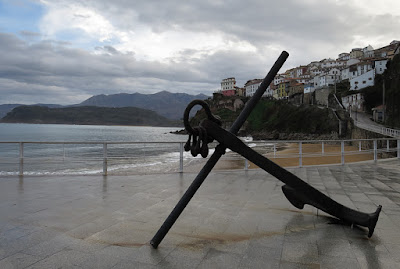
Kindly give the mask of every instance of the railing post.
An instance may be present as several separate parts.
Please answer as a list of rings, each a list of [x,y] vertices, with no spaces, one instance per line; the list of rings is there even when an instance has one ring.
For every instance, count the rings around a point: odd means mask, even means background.
[[[23,170],[24,158],[24,144],[25,143],[21,142],[19,144],[19,176],[23,176],[24,172]]]
[[[397,140],[397,158],[399,158],[400,160],[400,140]]]
[[[361,144],[361,139],[359,142],[359,150],[361,153],[362,149]]]
[[[299,167],[302,167],[302,142],[299,142]]]
[[[274,143],[273,145],[274,159],[276,156],[276,143]]]
[[[377,140],[375,140],[373,141],[374,151],[374,160],[376,163],[377,159]]]
[[[322,140],[322,154],[324,154],[324,142]]]
[[[249,167],[248,162],[248,161],[245,157],[245,169],[244,167],[245,171],[248,171],[248,165]]]
[[[345,152],[344,141],[341,141],[341,164],[344,165],[345,163]]]
[[[107,143],[103,143],[103,175],[106,176],[107,174]]]
[[[183,173],[183,159],[184,143],[182,142],[180,142],[180,164],[179,168],[180,166],[179,171],[181,173]]]
[[[390,147],[389,140],[387,140],[387,152],[391,151],[390,150]]]

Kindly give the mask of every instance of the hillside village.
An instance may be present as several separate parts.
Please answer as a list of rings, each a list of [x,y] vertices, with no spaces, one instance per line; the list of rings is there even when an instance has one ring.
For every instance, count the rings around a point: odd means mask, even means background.
[[[400,41],[395,40],[388,45],[379,49],[375,49],[370,45],[364,48],[354,48],[348,53],[343,53],[339,54],[337,59],[324,59],[320,61],[314,61],[308,64],[287,70],[283,73],[277,75],[266,91],[264,97],[280,100],[281,99],[286,99],[295,104],[319,104],[326,105],[327,99],[327,95],[332,92],[336,91],[336,85],[340,83],[348,88],[349,94],[341,97],[341,105],[348,111],[365,111],[364,100],[361,90],[367,87],[374,86],[377,75],[382,75],[386,69],[388,61],[392,59],[395,55],[400,53]],[[220,96],[232,97],[236,96],[243,97],[251,97],[258,88],[263,79],[251,79],[247,81],[243,87],[237,87],[235,77],[231,77],[221,80],[221,88],[214,93],[214,99]],[[241,105],[240,100],[236,104],[232,104],[235,109]],[[325,101],[317,96],[326,96]],[[374,111],[379,112],[379,107]],[[376,117],[377,121],[381,118]]]

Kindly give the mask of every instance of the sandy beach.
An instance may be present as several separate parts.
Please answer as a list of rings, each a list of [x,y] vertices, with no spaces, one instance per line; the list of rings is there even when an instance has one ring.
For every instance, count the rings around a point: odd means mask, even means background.
[[[321,143],[317,144],[312,144],[302,143],[302,150],[303,155],[302,160],[302,166],[314,165],[335,164],[341,164],[341,144],[324,144],[323,149]],[[299,166],[299,143],[282,143],[278,148],[277,146],[275,154],[273,151],[255,147],[254,149],[274,162],[283,167],[294,167]],[[239,154],[228,152],[220,159],[214,168],[215,170],[245,169],[245,161]],[[345,145],[344,150],[345,154],[344,157],[345,163],[359,162],[362,161],[373,160],[373,152],[360,152],[358,147],[347,145]],[[184,168],[185,171],[190,172],[199,172],[207,160],[199,160],[199,161]],[[249,169],[257,169],[259,167],[248,161]]]

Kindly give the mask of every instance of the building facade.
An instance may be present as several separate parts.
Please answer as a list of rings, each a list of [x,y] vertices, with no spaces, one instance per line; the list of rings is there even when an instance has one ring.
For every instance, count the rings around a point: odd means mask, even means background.
[[[374,86],[375,76],[375,71],[373,68],[372,70],[350,79],[350,90],[360,90],[367,87],[372,86]]]
[[[236,94],[236,81],[234,77],[230,77],[232,78],[227,78],[222,80],[221,83],[221,93],[225,96],[232,96]]]
[[[386,69],[386,67],[388,60],[386,59],[378,59],[380,60],[375,60],[374,63],[375,73],[378,74],[383,74]]]

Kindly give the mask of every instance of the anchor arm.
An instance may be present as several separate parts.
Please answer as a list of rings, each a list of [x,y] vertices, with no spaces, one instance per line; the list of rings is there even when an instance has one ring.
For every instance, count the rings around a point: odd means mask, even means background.
[[[232,133],[227,131],[211,121],[206,119],[200,124],[212,138],[216,140],[225,147],[230,149],[238,153],[281,181],[286,184],[282,188],[285,195],[294,206],[301,209],[307,204],[311,205],[323,211],[344,221],[366,227],[369,229],[368,237],[372,237],[382,206],[378,206],[375,212],[370,214],[357,211],[340,204],[302,180],[298,177],[255,151],[246,145]]]

